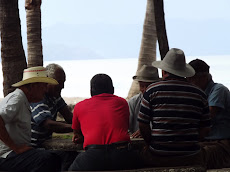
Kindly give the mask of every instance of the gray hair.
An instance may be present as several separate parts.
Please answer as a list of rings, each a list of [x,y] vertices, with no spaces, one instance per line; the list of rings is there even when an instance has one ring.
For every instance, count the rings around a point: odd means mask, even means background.
[[[56,70],[60,69],[64,71],[64,70],[60,65],[53,63],[49,64],[46,66],[46,68],[48,77],[54,78],[54,73],[55,75]]]

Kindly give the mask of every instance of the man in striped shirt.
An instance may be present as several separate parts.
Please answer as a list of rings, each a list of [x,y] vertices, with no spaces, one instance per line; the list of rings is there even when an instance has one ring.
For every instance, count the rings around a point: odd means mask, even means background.
[[[143,160],[146,165],[159,166],[174,166],[197,165],[203,165],[205,162],[200,146],[198,144],[199,140],[206,136],[209,131],[210,123],[210,118],[208,105],[206,96],[203,91],[186,81],[185,77],[193,76],[195,72],[193,68],[185,62],[185,56],[183,51],[179,49],[173,48],[168,52],[163,60],[153,62],[153,66],[162,69],[162,74],[163,80],[152,84],[149,86],[144,94],[142,101],[138,119],[141,133],[147,145],[146,149],[142,153]],[[150,128],[150,121],[152,124],[152,128]]]
[[[50,64],[46,67],[48,76],[58,81],[58,85],[53,86],[49,84],[47,86],[47,90],[43,100],[37,103],[31,103],[30,105],[32,113],[31,126],[31,142],[32,146],[36,147],[41,148],[43,147],[42,143],[47,140],[51,138],[53,132],[60,133],[68,133],[73,131],[71,127],[72,119],[72,114],[64,100],[61,96],[61,91],[64,87],[64,83],[66,79],[65,73],[62,67],[57,64]],[[62,160],[61,169],[62,171],[66,171],[74,159],[77,154],[77,152],[68,151],[68,152],[63,151],[59,150],[52,151],[59,156]],[[60,121],[56,121],[58,111],[64,118],[65,122]]]
[[[56,64],[50,64],[46,67],[48,76],[52,78],[57,80],[59,84],[55,86],[49,85],[47,85],[47,91],[45,95],[43,100],[37,103],[32,103],[30,104],[32,112],[32,123],[31,121],[32,129],[31,144],[35,147],[42,147],[42,143],[46,140],[51,138],[53,132],[60,133],[66,133],[71,132],[73,131],[71,127],[72,119],[72,112],[69,110],[67,105],[64,100],[61,96],[61,91],[64,87],[64,83],[66,79],[65,73],[62,67]],[[58,121],[56,121],[57,115],[59,111],[64,118],[66,122],[66,123]]]

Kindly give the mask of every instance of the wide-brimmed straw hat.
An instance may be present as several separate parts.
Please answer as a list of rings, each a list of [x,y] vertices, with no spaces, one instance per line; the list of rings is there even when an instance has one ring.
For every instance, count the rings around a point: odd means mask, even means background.
[[[169,50],[166,55],[162,61],[154,61],[152,64],[153,66],[161,69],[172,74],[177,75],[175,76],[186,77],[190,77],[194,75],[195,73],[195,71],[192,66],[186,63],[185,58],[184,52],[182,50],[175,48],[173,48]]]
[[[28,84],[33,83],[39,82],[40,83],[45,83],[57,85],[58,83],[55,79],[51,78],[50,79],[47,75],[47,72],[45,68],[41,66],[36,66],[38,67],[32,67],[24,70],[23,74],[23,78],[22,81],[16,83],[11,86],[16,87],[17,87]]]
[[[159,80],[158,69],[152,66],[144,65],[137,71],[137,72],[135,76],[133,76],[133,79],[137,81],[148,82],[153,82],[157,80]]]

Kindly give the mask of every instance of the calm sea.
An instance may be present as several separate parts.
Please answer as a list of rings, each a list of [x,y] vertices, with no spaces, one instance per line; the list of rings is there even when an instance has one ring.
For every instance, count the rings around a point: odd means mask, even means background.
[[[82,60],[60,61],[45,61],[44,66],[50,63],[56,63],[61,65],[64,69],[66,73],[66,78],[65,87],[62,92],[62,97],[90,97],[90,80],[95,74],[100,73],[104,73],[108,74],[112,78],[115,89],[115,94],[122,97],[126,97],[130,88],[132,81],[132,77],[135,73],[137,68],[138,59],[132,58],[124,58],[120,59],[109,59],[87,60]],[[230,89],[230,55],[225,56],[204,56],[200,57],[196,56],[191,57],[187,57],[187,62],[188,62],[194,59],[199,58],[207,62],[210,66],[210,70],[214,81],[217,82],[222,83]],[[2,84],[0,84],[0,98],[4,97],[3,96],[3,91]],[[2,70],[0,72],[0,83],[3,83]]]

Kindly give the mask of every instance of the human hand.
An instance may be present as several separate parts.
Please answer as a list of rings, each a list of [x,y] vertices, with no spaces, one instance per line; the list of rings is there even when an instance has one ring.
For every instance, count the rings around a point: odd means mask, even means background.
[[[84,142],[84,137],[80,135],[76,134],[72,137],[72,142],[76,144],[80,144]]]
[[[22,144],[24,145],[17,145],[16,148],[13,149],[15,153],[16,152],[18,154],[20,154],[34,148],[31,147],[29,146]]]
[[[133,138],[142,138],[139,128],[138,130],[134,132],[131,136]]]

